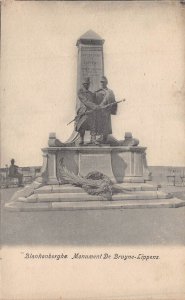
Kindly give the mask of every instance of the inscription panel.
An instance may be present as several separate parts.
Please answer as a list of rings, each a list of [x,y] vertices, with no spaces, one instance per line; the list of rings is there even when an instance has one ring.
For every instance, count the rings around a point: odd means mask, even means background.
[[[85,77],[90,77],[91,83],[90,87],[89,88],[90,91],[94,92],[100,88],[100,80],[101,78],[104,74],[104,66],[103,49],[103,45],[83,44],[79,44],[78,47],[78,60],[77,81],[77,91],[80,88]],[[76,101],[76,109],[77,111],[80,105],[80,101],[77,96]],[[91,43],[91,41],[88,42]]]
[[[101,77],[103,74],[103,65],[102,48],[101,50],[99,49],[93,50],[89,47],[90,48],[82,48],[81,51],[81,82],[85,77],[89,77],[91,78],[91,82],[90,89],[92,91],[98,90],[100,87],[100,81]]]

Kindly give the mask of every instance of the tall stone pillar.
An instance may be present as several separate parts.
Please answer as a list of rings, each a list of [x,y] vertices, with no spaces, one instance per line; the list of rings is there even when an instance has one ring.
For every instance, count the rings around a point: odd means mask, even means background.
[[[82,83],[82,82],[85,77],[90,77],[91,83],[89,90],[94,91],[99,89],[100,87],[100,79],[104,74],[104,65],[103,50],[103,46],[104,40],[97,34],[91,30],[89,30],[78,39],[76,45],[78,48],[77,81],[77,90],[79,89]],[[80,108],[79,107],[79,100],[77,96],[76,109]]]

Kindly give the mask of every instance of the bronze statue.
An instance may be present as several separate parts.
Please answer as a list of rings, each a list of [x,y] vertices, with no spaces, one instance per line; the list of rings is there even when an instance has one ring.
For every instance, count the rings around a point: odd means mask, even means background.
[[[81,103],[80,107],[77,112],[77,116],[70,122],[68,124],[75,121],[75,129],[80,135],[80,141],[79,145],[84,145],[84,139],[85,131],[89,130],[91,135],[91,139],[90,144],[94,144],[98,145],[100,143],[106,143],[108,135],[112,133],[111,118],[111,114],[115,115],[117,111],[117,103],[124,101],[126,100],[116,101],[113,91],[106,87],[108,83],[107,77],[103,76],[101,82],[102,88],[94,93],[89,90],[90,82],[90,78],[85,78],[83,82],[81,87],[78,92],[78,96]],[[96,139],[97,135],[101,136],[98,142]]]
[[[98,105],[103,109],[99,109],[96,113],[96,134],[101,136],[100,140],[102,143],[106,143],[108,135],[112,133],[111,116],[112,115],[110,114],[115,115],[117,111],[117,104],[113,91],[107,87],[108,83],[107,77],[103,76],[102,75],[101,82],[102,88],[94,93],[96,94],[95,103]]]
[[[75,119],[75,129],[80,135],[80,145],[84,145],[84,139],[85,131],[89,129],[91,136],[91,143],[93,144],[97,144],[96,139],[96,131],[95,133],[96,126],[95,128],[96,117],[95,112],[98,107],[99,106],[95,104],[95,94],[90,91],[89,90],[90,82],[90,78],[88,77],[83,80],[82,86],[79,90],[78,92],[78,96],[80,101],[80,107],[77,112],[77,116]]]

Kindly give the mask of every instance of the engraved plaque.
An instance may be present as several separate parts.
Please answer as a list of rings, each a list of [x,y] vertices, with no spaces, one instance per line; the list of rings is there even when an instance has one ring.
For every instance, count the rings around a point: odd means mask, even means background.
[[[97,50],[94,46],[92,50],[90,47],[82,47],[81,54],[81,80],[82,80],[86,77],[90,77],[91,81],[90,90],[94,91],[100,88],[100,79],[103,74],[103,57],[102,48],[98,47]]]
[[[100,38],[102,37],[96,37],[96,34],[94,33],[95,38],[93,40],[91,35],[86,35],[85,38],[79,39],[77,43],[78,49],[78,60],[77,81],[77,91],[81,86],[82,82],[85,77],[90,77],[91,83],[90,87],[89,89],[93,92],[99,89],[100,87],[100,80],[101,78],[104,74],[104,70],[103,49],[103,43],[104,41]],[[79,100],[77,96],[77,101],[76,106],[77,110],[79,107]]]

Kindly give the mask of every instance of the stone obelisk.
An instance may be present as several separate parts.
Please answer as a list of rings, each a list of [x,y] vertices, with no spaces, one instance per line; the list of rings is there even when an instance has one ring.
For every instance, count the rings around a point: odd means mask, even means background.
[[[100,88],[100,79],[104,74],[104,65],[103,48],[104,40],[96,33],[91,30],[89,30],[78,39],[77,42],[76,46],[78,47],[78,52],[77,75],[77,90],[79,89],[82,83],[82,80],[86,77],[90,77],[91,83],[90,87],[89,89],[94,92]],[[79,107],[79,100],[77,96],[76,109],[80,108]]]

